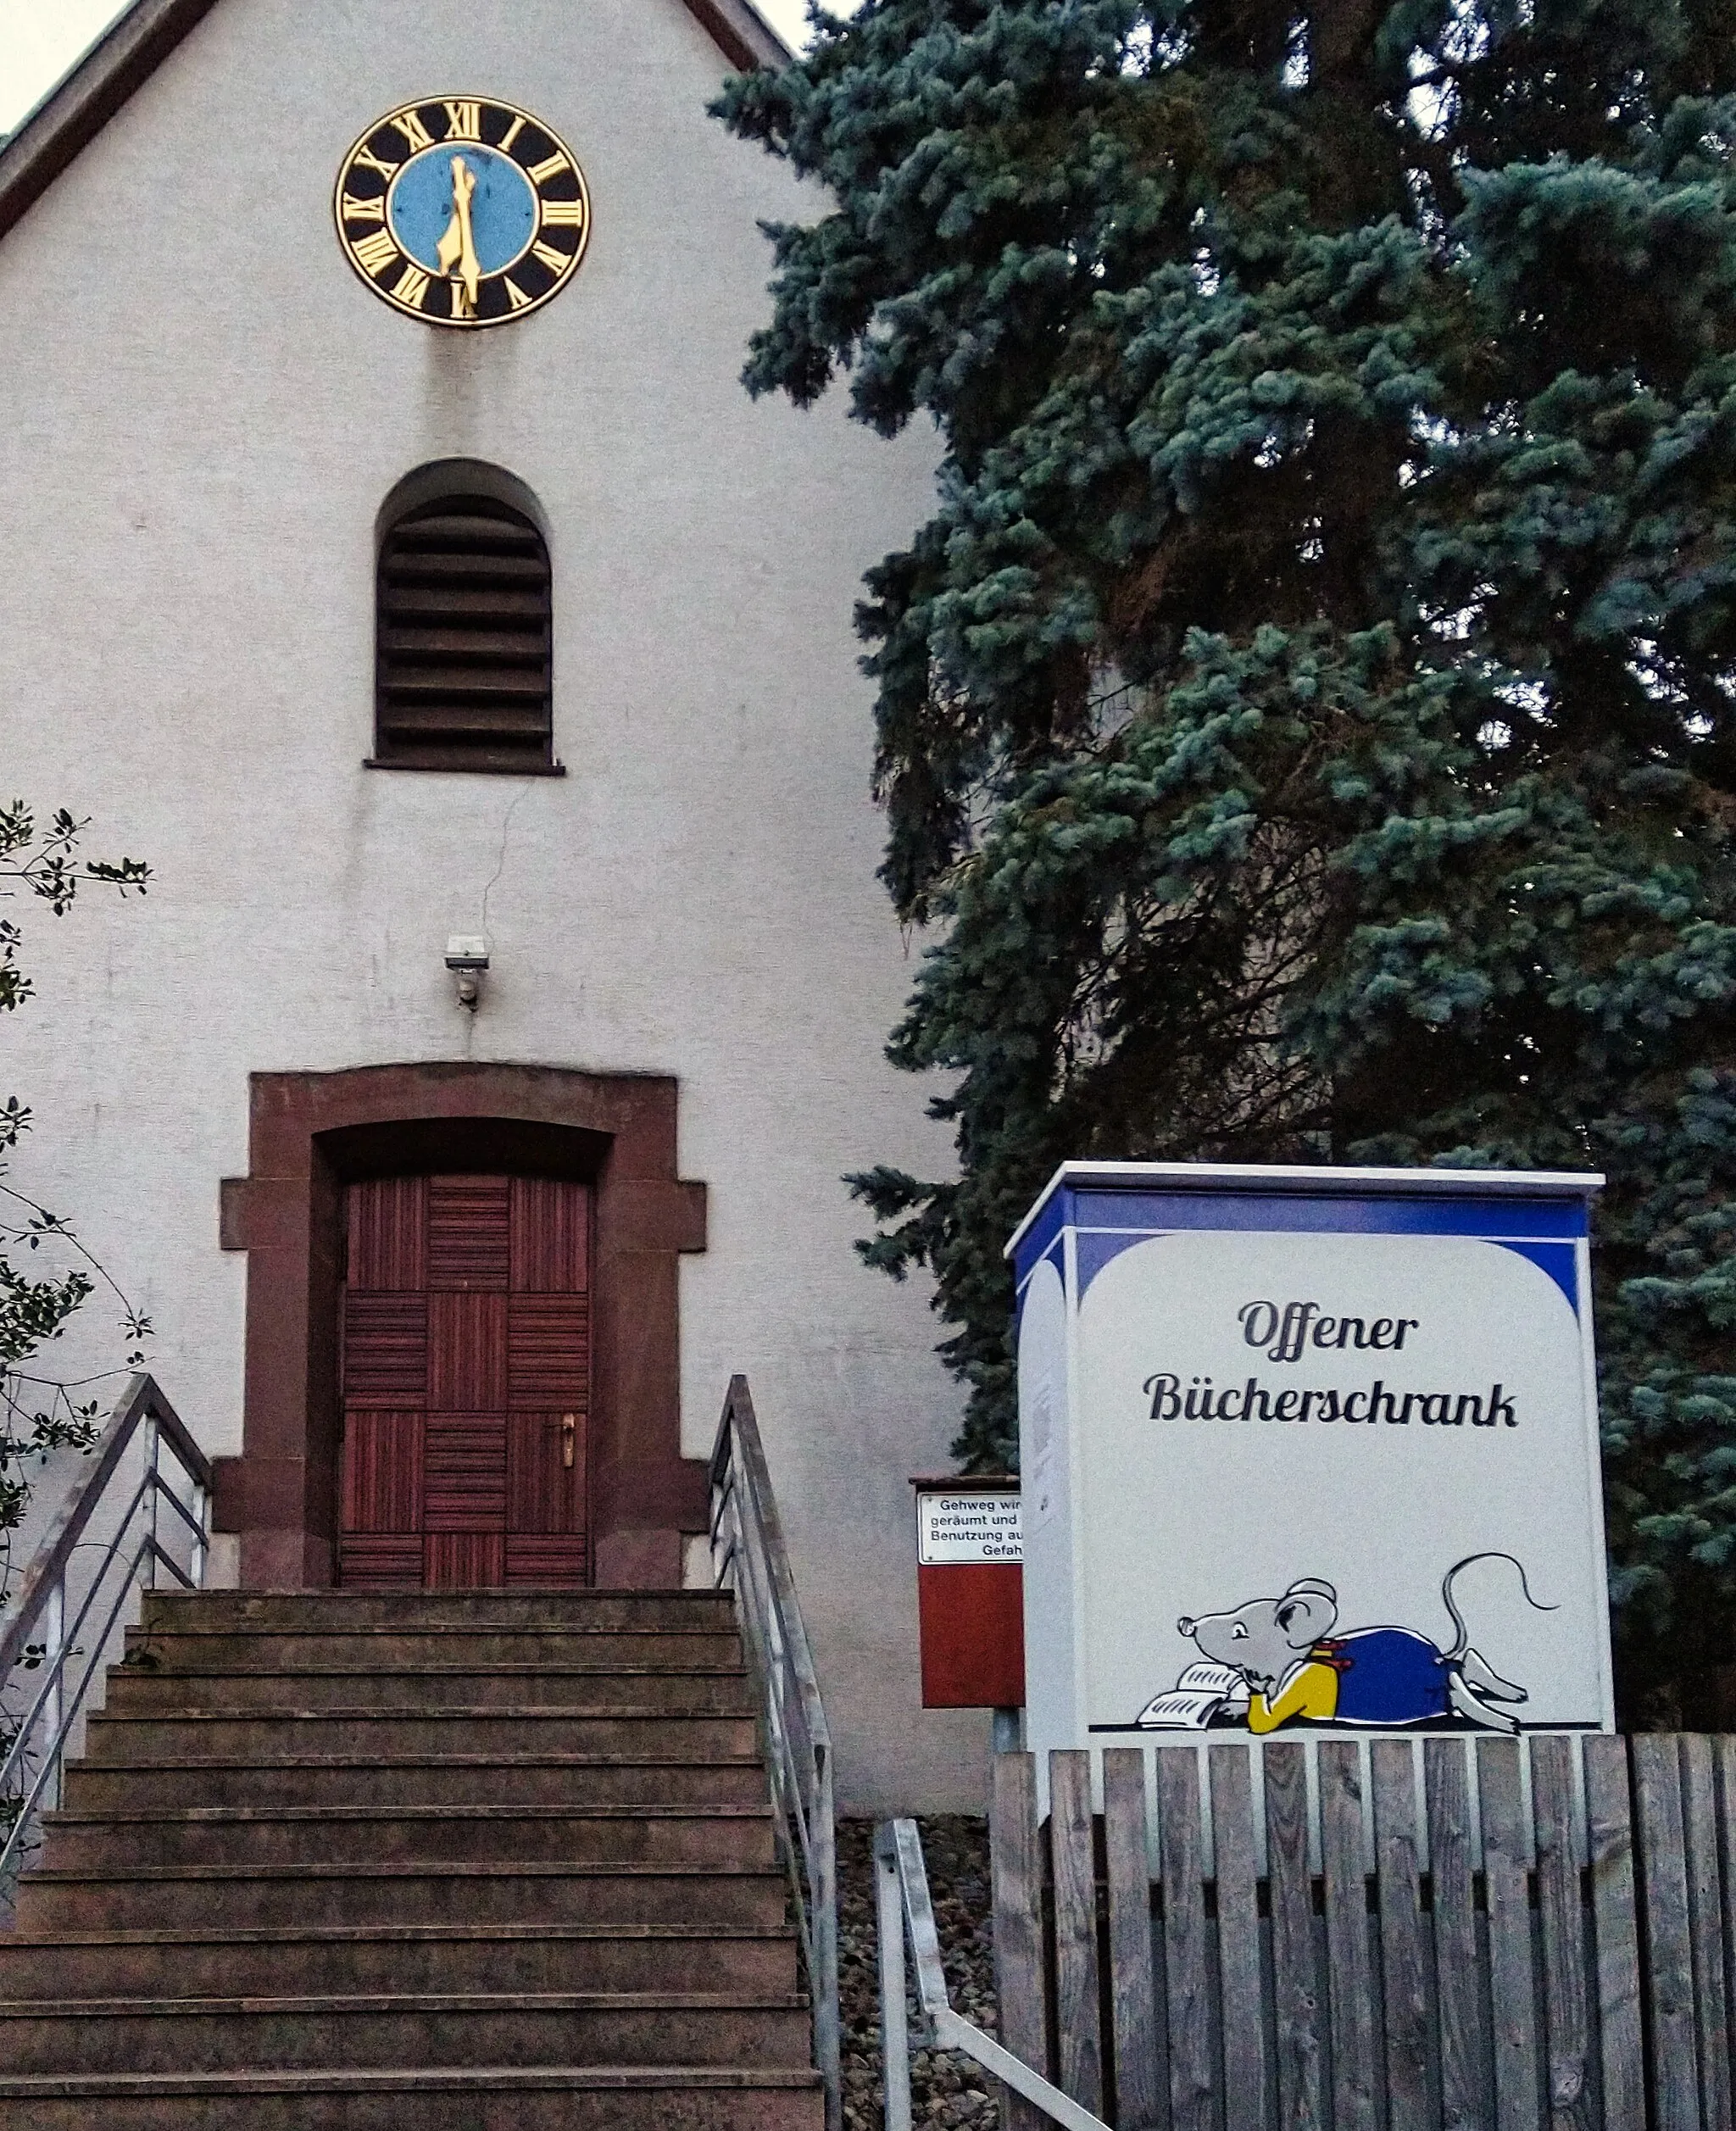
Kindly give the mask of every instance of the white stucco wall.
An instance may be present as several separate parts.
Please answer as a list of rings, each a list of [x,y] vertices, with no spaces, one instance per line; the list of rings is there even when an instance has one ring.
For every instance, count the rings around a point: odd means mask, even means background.
[[[248,1072],[472,1057],[678,1076],[682,1173],[709,1185],[709,1249],[682,1266],[684,1442],[703,1454],[731,1371],[753,1380],[853,1808],[980,1805],[986,1721],[919,1711],[909,1473],[944,1468],[958,1398],[934,1359],[926,1296],[862,1270],[841,1171],[881,1159],[933,1171],[949,1149],[880,1052],[913,974],[875,873],[883,826],[867,799],[871,704],[849,622],[861,571],[926,515],[930,460],[923,440],[888,447],[822,409],[751,403],[737,381],[747,335],[764,320],[769,255],[755,218],[810,211],[784,173],[704,115],[724,63],[678,0],[223,1],[0,246],[0,735],[7,791],[94,815],[93,849],[142,854],[157,872],[144,904],[24,916],[40,997],[3,1029],[4,1071],[39,1113],[18,1179],[70,1213],[158,1327],[152,1366],[213,1453],[240,1449],[244,1260],[217,1248],[218,1180],[246,1171]],[[373,531],[381,499],[416,465],[457,454],[502,464],[532,488],[548,518],[554,578],[558,781],[370,771]],[[330,224],[332,176],[361,126],[409,97],[463,88],[516,101],[549,120],[576,148],[595,203],[590,253],[570,288],[537,315],[475,336],[422,327],[373,298],[342,260]],[[495,965],[475,1021],[456,1010],[440,954],[450,932],[487,932]]]

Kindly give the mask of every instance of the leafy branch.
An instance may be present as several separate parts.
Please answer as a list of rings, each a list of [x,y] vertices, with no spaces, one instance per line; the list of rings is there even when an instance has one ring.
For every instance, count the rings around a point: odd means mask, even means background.
[[[151,871],[143,861],[125,857],[115,860],[77,859],[77,846],[89,818],[78,819],[64,809],[57,810],[45,829],[39,830],[35,815],[25,802],[16,798],[8,808],[0,808],[0,881],[14,882],[14,887],[0,887],[0,896],[25,893],[47,903],[54,916],[64,916],[73,908],[80,887],[99,883],[114,887],[123,898],[131,892],[145,893]],[[0,1010],[14,1010],[34,990],[31,978],[19,969],[17,958],[23,935],[17,923],[0,918]],[[15,1097],[0,1109],[0,1150],[14,1143],[21,1119]]]
[[[153,1327],[66,1220],[5,1181],[6,1162],[32,1122],[32,1112],[14,1093],[0,1099],[0,1600],[13,1580],[12,1537],[23,1523],[32,1494],[31,1470],[57,1449],[89,1450],[99,1433],[101,1403],[94,1388],[109,1377],[140,1365]],[[89,821],[59,809],[43,824],[24,800],[0,809],[0,898],[28,896],[61,918],[73,910],[81,888],[107,887],[122,898],[146,892],[152,870],[136,858],[101,859],[81,855],[81,842]],[[63,1336],[70,1317],[101,1288],[113,1297],[127,1351],[120,1368],[76,1381],[28,1372],[25,1364]],[[19,960],[23,929],[11,919],[0,919],[0,1010],[16,1010],[35,991]]]

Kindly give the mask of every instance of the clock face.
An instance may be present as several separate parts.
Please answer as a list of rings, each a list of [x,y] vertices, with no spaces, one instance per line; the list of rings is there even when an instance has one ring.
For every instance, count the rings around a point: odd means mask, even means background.
[[[469,329],[505,322],[539,308],[566,284],[583,255],[589,231],[589,198],[583,176],[570,151],[545,124],[514,106],[479,97],[437,97],[404,105],[370,125],[344,159],[333,206],[341,242],[353,267],[384,302],[429,323]]]

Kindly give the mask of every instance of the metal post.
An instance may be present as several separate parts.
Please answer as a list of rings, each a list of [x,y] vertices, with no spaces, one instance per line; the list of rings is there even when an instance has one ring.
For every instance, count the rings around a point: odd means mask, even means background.
[[[912,2131],[912,2106],[906,1994],[903,1904],[895,1854],[884,1854],[876,1841],[875,1858],[877,1932],[886,2131]]]
[[[54,1585],[43,1616],[43,1663],[51,1669],[51,1680],[41,1720],[43,1750],[51,1758],[51,1767],[43,1796],[48,1810],[58,1809],[60,1800],[62,1758],[60,1739],[64,1709],[64,1666],[66,1611],[66,1589],[64,1574]]]
[[[814,2028],[815,2062],[826,2084],[826,2114],[831,2131],[842,2131],[842,2044],[839,1995],[835,1813],[829,1744],[810,1744],[814,1788],[805,1807],[810,1838],[809,1880],[813,1916],[811,1928],[815,1948]]]
[[[147,1527],[148,1542],[145,1567],[144,1588],[149,1591],[156,1589],[159,1513],[159,1489],[160,1486],[160,1430],[154,1415],[147,1417],[145,1426],[145,1466],[148,1491]]]
[[[194,1588],[203,1589],[206,1579],[210,1527],[211,1504],[209,1490],[196,1483],[193,1491],[193,1509],[198,1527],[190,1557],[190,1575]]]

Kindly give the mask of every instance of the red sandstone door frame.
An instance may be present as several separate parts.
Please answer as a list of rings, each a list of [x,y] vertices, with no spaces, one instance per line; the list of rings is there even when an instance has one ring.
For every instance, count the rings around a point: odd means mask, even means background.
[[[454,1167],[571,1177],[592,1185],[595,1196],[593,1516],[596,1583],[611,1588],[671,1588],[680,1583],[683,1536],[707,1528],[704,1461],[683,1458],[680,1447],[679,1255],[705,1248],[705,1187],[676,1175],[677,1082],[665,1077],[593,1075],[547,1067],[458,1064],[372,1066],[327,1074],[256,1074],[251,1077],[249,1175],[222,1183],[221,1243],[248,1254],[243,1452],[217,1462],[216,1528],[241,1535],[241,1580],[247,1589],[323,1589],[333,1583],[339,1454],[337,1344],[342,1186],[362,1177]]]

